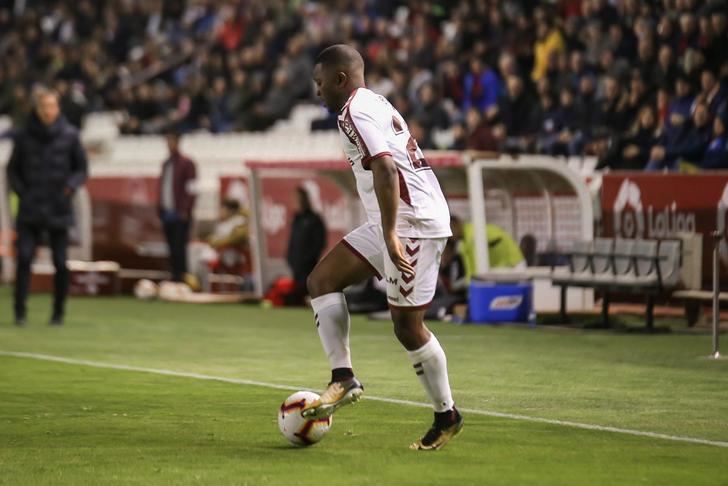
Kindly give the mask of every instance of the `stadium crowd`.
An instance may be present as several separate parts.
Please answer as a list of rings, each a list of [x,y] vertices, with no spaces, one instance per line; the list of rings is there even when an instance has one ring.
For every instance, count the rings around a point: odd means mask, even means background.
[[[28,110],[34,83],[52,84],[61,94],[64,114],[77,126],[87,111],[114,110],[123,114],[122,133],[159,133],[171,127],[218,132],[266,129],[289,114],[295,103],[314,100],[310,74],[315,53],[331,43],[348,42],[359,48],[368,63],[368,87],[388,98],[405,117],[422,148],[469,149],[561,155],[591,154],[599,156],[601,167],[631,169],[728,168],[726,137],[728,85],[728,4],[719,0],[557,0],[546,2],[531,0],[335,0],[318,2],[295,0],[80,0],[73,2],[52,0],[0,0],[0,111],[20,124]],[[314,129],[336,128],[331,117],[313,122]]]

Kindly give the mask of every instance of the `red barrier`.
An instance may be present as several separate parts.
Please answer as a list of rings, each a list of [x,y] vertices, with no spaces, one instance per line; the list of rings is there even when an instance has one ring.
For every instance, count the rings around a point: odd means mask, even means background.
[[[728,210],[728,174],[715,172],[695,175],[677,174],[616,173],[605,175],[603,179],[601,202],[602,206],[602,235],[628,238],[651,238],[660,239],[673,237],[678,232],[699,233],[703,234],[703,280],[707,283],[712,277],[712,244],[711,233],[717,229],[724,235],[721,247],[721,254],[723,263],[721,275],[728,275]]]
[[[350,203],[344,190],[329,178],[313,173],[309,176],[261,177],[261,225],[265,235],[266,257],[286,259],[287,247],[290,235],[290,226],[295,210],[296,187],[302,186],[305,188],[310,198],[313,209],[321,216],[325,223],[327,231],[327,248],[331,248],[353,227],[354,223],[351,219]]]
[[[93,242],[92,255],[95,260],[109,260],[118,262],[122,268],[153,269],[167,269],[167,263],[165,255],[166,249],[157,212],[158,179],[154,177],[138,177],[121,176],[117,177],[93,177],[86,183],[92,203],[92,220]]]

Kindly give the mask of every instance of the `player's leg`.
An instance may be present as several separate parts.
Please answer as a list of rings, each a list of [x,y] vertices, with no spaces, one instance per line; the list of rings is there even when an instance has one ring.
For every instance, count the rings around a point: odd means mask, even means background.
[[[314,417],[324,417],[330,415],[341,406],[357,401],[363,390],[361,383],[356,379],[352,368],[349,343],[350,318],[343,291],[347,287],[379,273],[376,266],[381,265],[381,255],[375,253],[380,246],[369,241],[375,238],[375,234],[366,225],[356,229],[330,251],[317,265],[309,277],[307,283],[318,333],[332,370],[331,382],[319,401],[313,403],[304,411],[304,415]]]
[[[447,359],[444,351],[435,335],[428,330],[424,323],[425,309],[391,308],[395,334],[400,342],[404,346],[413,365],[414,370],[433,406],[434,412],[434,423],[425,435],[410,446],[414,449],[431,450],[440,448],[459,432],[463,424],[462,417],[454,406],[447,370]]]
[[[395,334],[400,342],[404,346],[413,365],[416,374],[433,405],[435,419],[432,426],[424,436],[412,444],[410,448],[422,450],[432,450],[441,448],[462,429],[463,419],[455,407],[449,383],[446,355],[435,335],[424,325],[424,316],[427,308],[434,295],[439,269],[440,256],[444,248],[445,239],[431,239],[415,240],[403,239],[403,244],[416,273],[414,277],[405,276],[398,272],[391,262],[385,260],[385,268],[387,272],[388,293]]]

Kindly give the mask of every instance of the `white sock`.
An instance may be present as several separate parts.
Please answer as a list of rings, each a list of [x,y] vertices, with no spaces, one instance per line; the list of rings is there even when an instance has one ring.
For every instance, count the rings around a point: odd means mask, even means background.
[[[339,292],[322,295],[311,300],[318,332],[324,349],[329,360],[332,370],[338,368],[352,368],[350,355],[349,338],[350,319],[344,294]]]
[[[447,361],[445,353],[435,335],[431,334],[430,340],[419,349],[412,351],[408,351],[409,358],[412,362],[417,375],[433,405],[435,412],[444,412],[452,409],[454,403],[450,389],[447,368]]]

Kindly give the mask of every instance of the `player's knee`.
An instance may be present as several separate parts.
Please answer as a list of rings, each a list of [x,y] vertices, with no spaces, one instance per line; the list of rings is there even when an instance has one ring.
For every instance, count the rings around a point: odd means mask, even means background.
[[[405,349],[412,350],[419,348],[417,334],[411,327],[407,326],[400,326],[395,323],[394,327],[394,331],[395,335],[399,341]]]
[[[429,338],[429,332],[419,315],[410,313],[405,311],[399,311],[392,309],[392,318],[394,325],[394,333],[400,343],[408,350],[415,350],[426,344]]]
[[[325,294],[326,280],[320,276],[320,273],[315,270],[307,277],[306,283],[308,292],[311,298],[315,298]]]

